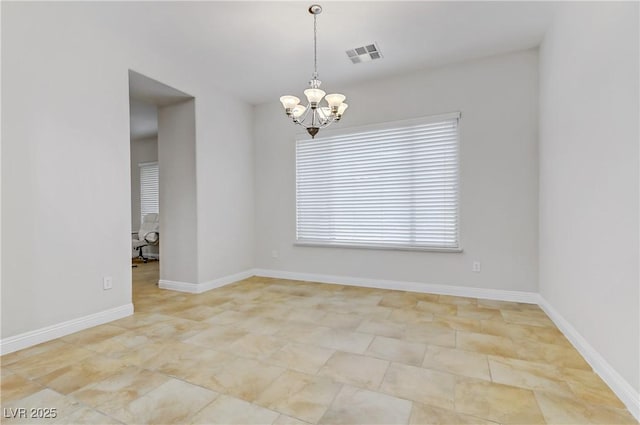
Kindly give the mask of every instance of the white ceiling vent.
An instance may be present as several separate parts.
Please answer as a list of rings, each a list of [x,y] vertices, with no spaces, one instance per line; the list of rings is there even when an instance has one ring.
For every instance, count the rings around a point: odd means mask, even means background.
[[[368,45],[348,50],[346,52],[347,55],[351,61],[351,62],[355,64],[363,62],[368,62],[382,57],[381,53],[378,46],[374,43]]]

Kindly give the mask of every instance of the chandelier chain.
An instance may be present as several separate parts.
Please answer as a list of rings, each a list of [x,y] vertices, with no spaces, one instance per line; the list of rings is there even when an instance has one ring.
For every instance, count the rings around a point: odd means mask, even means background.
[[[314,19],[314,70],[313,79],[317,79],[318,75],[317,68],[317,15],[315,14],[313,15]]]

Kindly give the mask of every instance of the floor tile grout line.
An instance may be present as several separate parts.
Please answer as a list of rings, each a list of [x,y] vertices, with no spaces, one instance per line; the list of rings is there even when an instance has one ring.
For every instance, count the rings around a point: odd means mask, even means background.
[[[98,407],[90,405],[83,401],[74,397],[72,394],[73,392],[66,394],[61,392],[54,388],[36,381],[36,383],[43,388],[33,393],[30,396],[46,389],[50,390],[54,392],[64,398],[69,399],[72,404],[76,404],[79,406],[70,413],[71,414],[64,416],[67,417],[83,408],[85,408],[96,411],[118,422],[123,423],[123,422],[104,411],[98,409]],[[13,403],[23,399],[13,401]],[[27,398],[28,396],[23,398]]]
[[[190,423],[192,423],[192,421],[197,415],[199,413],[211,405],[215,403],[222,394],[219,392],[209,389],[207,389],[216,393],[216,396],[211,401],[195,412],[191,414],[186,418],[189,422]],[[187,381],[182,381],[188,383]],[[190,384],[195,385],[191,383],[190,383]]]
[[[322,421],[322,419],[330,409],[340,393],[342,392],[346,384],[344,383],[339,383],[340,386],[338,391],[336,391],[330,403],[328,403],[322,414],[319,418],[315,423],[316,424],[317,424]]]
[[[391,367],[392,363],[391,361],[388,361],[388,363],[382,378],[376,389],[377,392],[381,392],[381,389],[383,384],[386,380],[388,372]]]
[[[466,349],[462,349],[457,345],[460,343],[459,336],[460,336],[459,332],[477,333],[489,336],[494,336],[498,337],[505,338],[505,340],[510,340],[512,344],[518,344],[519,339],[514,336],[509,334],[501,335],[497,335],[489,334],[485,333],[482,329],[476,331],[470,330],[462,330],[457,328],[453,328],[454,332],[454,349],[458,349],[471,353],[478,353],[483,355],[487,364],[489,371],[489,382],[494,382],[493,372],[490,365],[489,358],[490,354],[488,354],[489,350],[485,350],[479,352],[468,347]],[[535,316],[534,314],[532,318],[532,322],[524,322],[520,319],[522,316],[515,321],[511,320],[507,321],[503,312],[501,308],[500,310],[499,308],[501,320],[499,321],[507,325],[520,326],[532,326],[536,328],[545,329],[555,329],[552,327],[548,327],[539,325],[539,323],[533,323]],[[330,293],[328,292],[323,292],[320,298],[326,300],[322,302],[328,303],[329,298],[339,295],[340,302],[346,301],[354,294],[348,293],[337,294],[337,290]],[[372,353],[367,353],[374,342],[379,335],[377,334],[369,334],[374,336],[370,340],[365,353],[359,353],[375,359],[376,356],[371,354]],[[387,374],[391,365],[391,361],[384,359],[388,361],[388,363],[384,373],[382,379],[378,385],[377,389],[380,390],[380,388],[387,378]],[[190,320],[180,315],[181,310],[178,312],[165,313],[172,319],[181,319]],[[436,369],[426,368],[422,366],[424,363],[424,357],[422,364],[417,366],[413,364],[409,366],[416,367],[421,367],[424,369],[434,370],[440,372],[451,374],[457,377],[461,375],[453,374],[449,371],[441,371]],[[444,318],[449,317],[453,318],[457,317],[464,318],[466,317],[459,316],[460,308],[462,308],[455,304],[456,308],[456,315],[447,315],[443,316]],[[79,340],[72,343],[69,343],[65,341],[60,341],[65,343],[88,349],[91,351],[94,351],[84,346]],[[521,359],[517,356],[504,356],[508,359],[512,359],[535,363],[535,360]],[[386,311],[384,311],[384,314],[387,319],[393,314],[394,310],[393,308],[386,308]],[[528,390],[533,393],[538,393],[538,391],[527,388],[521,387],[516,385],[512,388],[517,388],[524,389]],[[554,343],[545,341],[541,341],[542,343],[552,345],[558,347],[564,348],[564,347]],[[425,346],[425,356],[429,346],[437,344],[426,343],[422,342]],[[245,297],[244,299],[252,300],[256,300],[259,296],[250,296],[249,298]],[[563,379],[562,383],[563,381],[568,385],[571,391],[575,395],[573,387],[569,385],[567,381]],[[335,310],[325,310],[325,316],[331,314],[331,311],[337,311]],[[263,290],[269,286],[265,284],[257,289]],[[257,359],[254,356],[251,360],[264,361],[267,359]],[[347,330],[353,332],[366,333],[364,332],[360,332],[353,329],[349,329]],[[133,329],[124,327],[126,333]],[[539,410],[541,411],[540,406],[536,398],[536,402]],[[186,299],[190,300],[194,300],[194,297],[187,297]],[[329,326],[329,328],[333,329],[337,329],[337,327]],[[111,357],[106,354],[100,354],[106,357]],[[459,380],[456,378],[456,387],[458,384]],[[406,340],[403,338],[393,338],[395,339]],[[331,404],[335,401],[335,393],[334,397]],[[432,319],[438,315],[432,315]],[[325,360],[324,364],[325,366],[328,360]],[[469,378],[462,375],[465,379],[469,379]],[[345,286],[341,288],[344,292]],[[11,370],[8,366],[6,370]],[[454,408],[456,407],[454,398]],[[193,304],[202,305],[199,303],[195,303]],[[315,373],[316,376],[320,369]],[[493,320],[491,317],[487,320]],[[519,312],[521,310],[513,310]],[[201,321],[197,321],[195,322],[201,323]],[[160,373],[156,369],[155,372]],[[280,414],[286,415],[284,412]],[[259,302],[266,302],[263,300]],[[175,377],[176,380],[180,378]],[[335,348],[333,354],[335,354]],[[542,360],[538,360],[539,363]],[[405,364],[404,362],[399,364]],[[90,409],[98,410],[94,408]],[[179,296],[173,297],[178,298]],[[306,344],[309,345],[314,345],[312,344]],[[151,369],[145,369],[148,370],[153,370]],[[240,284],[238,287],[242,286]],[[537,340],[534,342],[538,342]]]

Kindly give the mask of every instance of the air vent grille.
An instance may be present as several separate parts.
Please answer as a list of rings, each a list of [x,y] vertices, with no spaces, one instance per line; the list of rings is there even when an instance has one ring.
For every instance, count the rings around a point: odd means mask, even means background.
[[[346,52],[347,55],[351,61],[351,62],[355,64],[363,62],[368,62],[373,60],[382,58],[380,50],[376,44],[373,43],[368,45],[348,50]]]

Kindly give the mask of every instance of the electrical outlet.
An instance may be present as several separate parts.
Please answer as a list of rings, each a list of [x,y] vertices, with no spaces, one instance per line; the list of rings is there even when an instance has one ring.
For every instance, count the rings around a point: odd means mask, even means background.
[[[276,250],[272,250],[271,254],[272,258],[278,258],[279,256],[279,252]]]
[[[104,290],[108,290],[112,289],[113,285],[113,282],[112,277],[104,277],[103,280],[103,288]]]
[[[475,272],[479,273],[481,270],[481,262],[479,261],[474,261],[472,265],[472,271]]]

